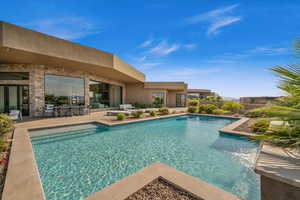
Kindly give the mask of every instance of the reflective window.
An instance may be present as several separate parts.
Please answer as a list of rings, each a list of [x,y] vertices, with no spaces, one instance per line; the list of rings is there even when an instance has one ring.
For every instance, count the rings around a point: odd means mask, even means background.
[[[118,107],[122,102],[122,87],[109,84],[97,81],[90,81],[89,87],[89,91],[90,103],[91,107],[95,109],[100,108],[114,107]]]
[[[62,105],[84,105],[84,79],[64,76],[51,75],[47,74],[46,76],[45,74],[45,104]]]
[[[89,86],[89,90],[90,104],[92,108],[104,108],[109,107],[109,84],[96,81],[90,81]]]
[[[200,94],[198,93],[188,93],[188,98],[200,98]]]
[[[164,93],[162,92],[155,92],[153,93],[152,94],[152,100],[154,105],[158,106],[162,106],[164,103]]]
[[[185,107],[186,105],[186,94],[176,94],[176,107]]]
[[[0,72],[0,80],[29,80],[29,72]]]

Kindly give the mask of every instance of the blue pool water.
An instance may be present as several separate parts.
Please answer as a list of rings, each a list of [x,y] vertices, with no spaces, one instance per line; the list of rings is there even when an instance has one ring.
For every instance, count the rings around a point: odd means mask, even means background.
[[[252,169],[258,149],[258,143],[245,138],[218,133],[219,129],[235,121],[234,119],[189,115],[129,124],[110,127],[101,125],[91,128],[63,132],[56,134],[37,136],[31,138],[43,186],[47,200],[79,200],[135,172],[152,163],[159,161],[216,186],[240,196],[248,200],[259,200],[260,187],[259,176],[254,173]],[[33,134],[38,135],[40,131],[34,131]]]

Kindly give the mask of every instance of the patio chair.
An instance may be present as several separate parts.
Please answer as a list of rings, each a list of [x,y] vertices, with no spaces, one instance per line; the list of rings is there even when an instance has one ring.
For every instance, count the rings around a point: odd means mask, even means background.
[[[54,115],[54,105],[52,104],[45,104],[43,115],[45,117],[47,117],[47,115],[51,114],[51,117],[55,116]]]
[[[22,120],[22,115],[20,111],[18,110],[11,110],[9,114],[10,118],[13,120]]]

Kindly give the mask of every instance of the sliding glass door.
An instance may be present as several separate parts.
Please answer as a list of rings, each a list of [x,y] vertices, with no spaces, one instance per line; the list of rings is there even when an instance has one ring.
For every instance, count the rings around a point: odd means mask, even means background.
[[[29,114],[29,88],[28,86],[12,85],[0,85],[0,113],[8,113],[12,110],[20,110],[24,116]]]
[[[186,94],[176,94],[176,107],[185,107],[186,105]]]

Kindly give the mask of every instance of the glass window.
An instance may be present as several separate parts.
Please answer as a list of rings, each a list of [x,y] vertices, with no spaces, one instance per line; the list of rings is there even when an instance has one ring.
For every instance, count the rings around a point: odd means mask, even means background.
[[[200,98],[200,94],[198,93],[188,93],[188,98]]]
[[[104,108],[109,107],[109,84],[96,81],[90,81],[89,88],[90,104],[92,108]]]
[[[176,94],[176,107],[185,107],[186,105],[186,94]]]
[[[51,75],[47,74],[46,76],[45,74],[45,104],[62,105],[84,105],[84,79],[64,76]]]
[[[155,92],[153,93],[152,94],[152,101],[154,105],[158,106],[162,106],[164,103],[164,93],[162,92]]]
[[[29,72],[0,72],[0,80],[29,80]]]
[[[110,85],[110,92],[109,90],[110,98],[110,107],[118,107],[122,102],[122,87],[113,85]]]
[[[91,107],[95,109],[100,108],[114,107],[118,107],[122,102],[122,87],[109,84],[97,81],[90,81],[89,87],[89,91],[90,103]]]

